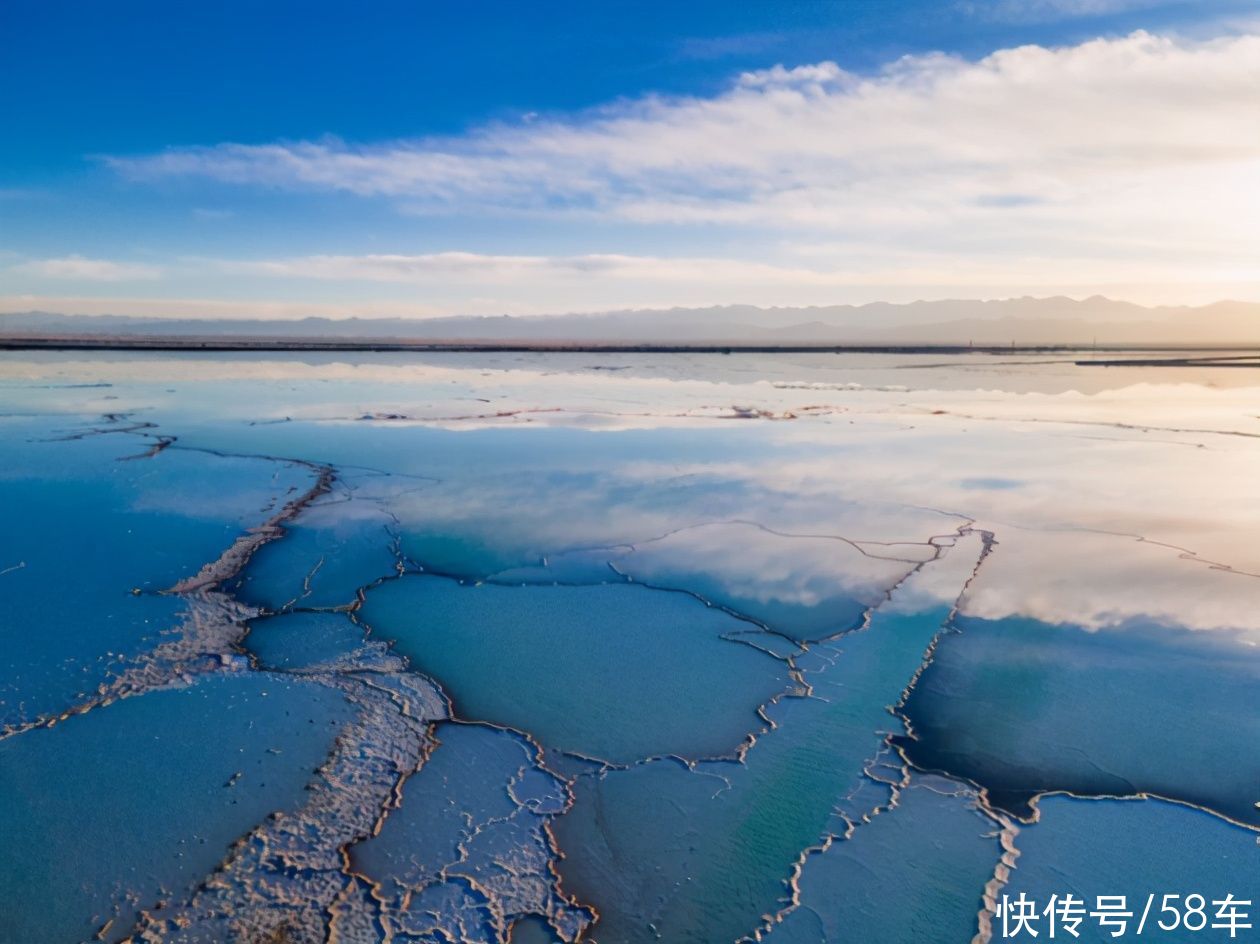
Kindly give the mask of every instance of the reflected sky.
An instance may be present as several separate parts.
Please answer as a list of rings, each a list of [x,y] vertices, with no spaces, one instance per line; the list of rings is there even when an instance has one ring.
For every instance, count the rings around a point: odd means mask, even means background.
[[[551,810],[575,904],[544,880],[515,911],[473,887],[486,870],[525,852],[552,863],[540,825],[521,813],[519,832],[486,818],[487,860],[454,886],[388,849],[434,824],[407,795],[449,798],[452,780],[394,788],[424,763],[421,735],[397,718],[365,756],[403,810],[361,857],[437,911],[472,921],[460,934],[502,936],[504,915],[567,917],[573,932],[593,902],[613,939],[650,939],[649,916],[699,942],[715,922],[735,936],[790,902],[784,886],[801,851],[874,816],[854,798],[903,788],[899,758],[887,783],[870,774],[893,734],[911,761],[990,789],[989,796],[914,786],[900,817],[858,837],[816,874],[843,874],[855,849],[876,848],[882,884],[903,873],[903,852],[923,830],[957,828],[956,856],[980,881],[1005,810],[1027,813],[1034,793],[1147,791],[1253,823],[1254,770],[1232,763],[1226,728],[1249,738],[1260,622],[1255,471],[1260,465],[1260,382],[1245,371],[1100,370],[1049,360],[782,357],[510,355],[340,358],[79,356],[0,355],[1,432],[11,444],[0,470],[20,540],[6,545],[0,571],[34,622],[45,597],[92,605],[88,596],[59,595],[55,553],[35,538],[95,529],[100,543],[66,558],[117,607],[175,607],[174,598],[126,593],[132,585],[156,591],[218,554],[329,466],[336,480],[225,585],[252,627],[213,664],[309,676],[342,691],[360,683],[388,704],[409,706],[421,686],[428,716],[499,725],[425,747],[499,801],[502,778],[565,777],[575,805]],[[83,634],[64,663],[78,676],[102,657]],[[338,900],[358,920],[380,904],[364,884]],[[42,435],[127,425],[130,431],[47,445]],[[941,888],[928,882],[905,915],[918,927]],[[140,549],[110,535],[144,521]],[[691,872],[650,871],[662,854]],[[819,920],[867,922],[860,908]],[[41,561],[51,576],[36,588],[30,578]],[[99,508],[102,494],[123,510],[112,518]],[[360,718],[379,718],[371,701],[359,701]],[[477,765],[502,750],[512,763]]]
[[[180,426],[187,442],[270,455],[292,450],[318,459],[436,478],[440,502],[420,490],[394,506],[469,526],[479,517],[511,551],[503,566],[567,547],[652,539],[683,525],[745,518],[800,534],[828,533],[856,540],[919,542],[967,517],[1000,535],[1002,580],[983,580],[968,603],[984,616],[1019,615],[1100,627],[1138,614],[1197,628],[1257,626],[1250,579],[1224,579],[1212,564],[1260,574],[1260,549],[1250,537],[1260,525],[1253,480],[1260,463],[1260,381],[1251,370],[1077,367],[1058,359],[842,355],[649,357],[587,354],[377,355],[343,358],[81,356],[44,353],[0,358],[0,387],[12,412],[135,410],[144,420]],[[770,534],[740,539],[751,551],[739,581],[784,550]],[[463,431],[508,427],[519,433],[464,443],[466,451],[425,431],[437,427]],[[784,566],[798,578],[813,566],[802,558]],[[597,435],[618,430],[653,431],[620,439]],[[915,508],[947,513],[932,526]],[[568,437],[542,435],[538,427],[569,429]],[[302,417],[317,421],[317,428],[295,428]],[[759,412],[786,420],[741,419]]]

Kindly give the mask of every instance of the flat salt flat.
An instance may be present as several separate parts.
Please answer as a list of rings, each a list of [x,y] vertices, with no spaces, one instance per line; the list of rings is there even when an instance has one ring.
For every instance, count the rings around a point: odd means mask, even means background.
[[[161,772],[162,799],[121,849],[214,835],[211,851],[155,885],[84,837],[84,883],[54,926],[41,896],[0,891],[0,941],[76,940],[113,918],[109,936],[201,940],[234,928],[312,941],[423,933],[479,942],[551,935],[566,941],[818,939],[817,934],[966,941],[988,923],[1006,835],[1028,860],[1010,886],[1047,891],[1048,873],[1089,894],[1135,893],[1154,880],[1131,836],[1255,857],[1254,666],[1260,631],[1255,480],[1260,464],[1260,375],[1248,369],[1077,366],[1075,356],[507,354],[229,355],[0,354],[5,502],[17,529],[0,554],[0,585],[11,597],[0,664],[0,793],[35,804],[53,826],[83,821],[96,799],[84,784],[57,790],[31,758],[56,741],[59,769],[83,770],[104,750]],[[224,728],[216,748],[267,751],[249,732],[271,724],[301,747],[268,816],[229,801],[244,782],[182,762],[149,739],[155,711],[172,730],[194,732],[200,716],[161,709],[175,695],[278,682],[320,701],[320,739],[287,728],[270,688],[238,745]],[[58,881],[77,847],[5,842],[6,871]],[[262,534],[260,548],[214,586],[164,593],[239,541]],[[107,781],[108,803],[130,810],[143,795],[144,775]],[[411,835],[446,836],[419,865],[394,847]],[[1217,872],[1190,859],[1176,881],[1219,885]],[[293,824],[284,856],[249,856]],[[1260,899],[1250,878],[1235,893]]]

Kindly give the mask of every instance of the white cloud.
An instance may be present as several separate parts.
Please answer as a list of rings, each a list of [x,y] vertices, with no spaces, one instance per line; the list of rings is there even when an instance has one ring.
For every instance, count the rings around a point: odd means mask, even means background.
[[[1010,194],[1034,195],[1051,203],[1100,190],[1123,174],[1231,167],[1260,158],[1254,99],[1260,82],[1260,36],[1187,44],[1138,32],[1130,37],[1053,50],[1032,46],[1000,51],[976,63],[939,55],[906,57],[873,78],[859,78],[830,63],[744,74],[726,94],[710,99],[646,99],[605,109],[570,121],[537,121],[525,126],[488,126],[465,137],[355,146],[335,140],[175,149],[150,157],[109,159],[117,169],[132,176],[204,175],[228,182],[332,189],[440,204],[475,201],[504,206],[588,207],[641,219],[792,219],[845,226],[831,211],[901,206],[914,213]],[[898,194],[900,201],[870,200]]]
[[[156,266],[87,258],[75,255],[29,261],[12,267],[12,271],[27,275],[56,280],[114,282],[157,279],[162,275],[162,270]]]
[[[799,243],[810,252],[809,267],[876,282],[872,269],[940,284],[960,266],[1008,273],[1002,281],[1041,284],[1123,281],[1252,282],[1260,275],[1260,35],[1186,42],[1140,33],[1056,50],[1032,46],[999,51],[976,63],[938,54],[903,58],[872,77],[853,75],[832,62],[747,73],[714,98],[645,98],[574,116],[486,126],[465,135],[367,145],[328,140],[252,145],[228,143],[109,161],[132,179],[196,176],[234,184],[344,192],[393,200],[408,210],[431,213],[563,215],[650,225],[718,224],[718,231],[774,247]],[[454,261],[360,261],[378,277]]]

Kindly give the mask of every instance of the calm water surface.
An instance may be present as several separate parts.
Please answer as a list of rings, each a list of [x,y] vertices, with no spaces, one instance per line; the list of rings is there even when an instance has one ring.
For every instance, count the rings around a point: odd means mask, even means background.
[[[503,355],[0,355],[0,591],[0,941],[430,941],[769,942],[999,940],[1004,899],[1124,895],[1138,913],[1151,893],[1260,900],[1260,376],[1245,370],[1080,367],[1069,357]],[[1087,918],[1081,939],[1113,939]]]

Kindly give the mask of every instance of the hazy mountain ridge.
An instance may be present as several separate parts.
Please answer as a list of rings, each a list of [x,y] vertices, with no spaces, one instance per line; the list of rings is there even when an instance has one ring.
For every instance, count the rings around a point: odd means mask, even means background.
[[[0,333],[11,335],[125,335],[223,337],[414,339],[489,341],[693,342],[828,343],[1057,344],[1140,343],[1229,344],[1260,343],[1260,303],[1225,301],[1199,307],[1147,307],[1097,296],[1085,299],[1024,297],[992,301],[949,300],[812,307],[761,308],[743,305],[530,316],[454,316],[428,319],[376,318],[333,319],[314,317],[293,320],[169,319],[114,315],[70,315],[35,311],[0,314]]]

